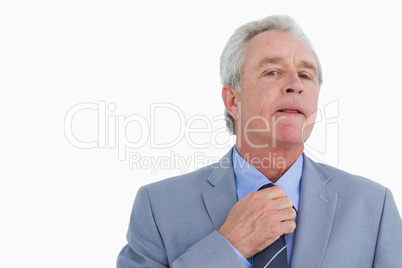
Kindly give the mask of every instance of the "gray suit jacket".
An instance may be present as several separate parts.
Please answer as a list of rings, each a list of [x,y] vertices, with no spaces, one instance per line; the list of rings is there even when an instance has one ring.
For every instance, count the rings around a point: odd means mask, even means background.
[[[217,267],[244,268],[243,264],[226,240],[217,231],[224,222],[231,208],[238,201],[231,159],[232,150],[216,164],[195,171],[191,173],[150,184],[139,189],[134,203],[127,236],[128,243],[118,255],[117,268],[154,267],[196,268]],[[358,176],[352,175],[334,168],[314,162],[304,155],[304,161],[299,210],[292,257],[290,267],[294,268],[337,267],[342,268],[389,267],[402,268],[402,222],[390,191],[379,184]]]

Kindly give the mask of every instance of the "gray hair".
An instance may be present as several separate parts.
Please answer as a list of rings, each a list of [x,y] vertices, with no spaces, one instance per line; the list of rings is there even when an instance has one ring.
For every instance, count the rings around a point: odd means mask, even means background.
[[[315,58],[317,64],[319,85],[323,83],[321,64],[308,38],[305,34],[300,26],[296,23],[294,19],[289,16],[283,15],[274,15],[255,21],[244,24],[235,31],[229,39],[224,48],[220,58],[220,75],[222,85],[229,85],[235,88],[239,93],[241,92],[242,76],[241,78],[243,64],[245,59],[246,49],[246,43],[252,38],[260,33],[272,30],[291,34],[303,41],[311,50]],[[232,134],[236,134],[234,120],[225,108],[225,116],[226,126]]]

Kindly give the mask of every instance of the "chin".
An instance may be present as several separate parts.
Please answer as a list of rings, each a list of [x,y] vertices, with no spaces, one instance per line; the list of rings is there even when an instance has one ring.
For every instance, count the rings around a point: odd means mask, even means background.
[[[300,127],[292,127],[290,128],[286,128],[285,130],[279,131],[276,134],[276,142],[278,145],[283,144],[296,145],[300,145],[304,143],[303,134]]]

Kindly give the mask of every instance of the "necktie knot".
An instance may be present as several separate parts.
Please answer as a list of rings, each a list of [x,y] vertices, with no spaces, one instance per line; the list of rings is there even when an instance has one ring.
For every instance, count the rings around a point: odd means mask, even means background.
[[[272,187],[276,186],[272,183],[267,183],[269,184],[266,184],[259,188],[258,191],[261,190]]]

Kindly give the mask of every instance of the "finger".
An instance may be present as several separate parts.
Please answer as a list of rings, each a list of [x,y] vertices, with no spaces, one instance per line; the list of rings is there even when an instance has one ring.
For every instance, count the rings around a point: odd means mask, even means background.
[[[283,235],[287,236],[288,235],[292,234],[294,231],[296,227],[296,223],[293,221],[285,221],[287,222],[283,222],[282,231],[283,231]]]
[[[266,188],[259,191],[257,193],[262,196],[268,199],[272,199],[271,200],[287,196],[285,194],[285,193],[281,187],[277,186],[273,186],[273,187]]]
[[[286,208],[279,211],[280,213],[280,219],[282,222],[285,221],[294,221],[294,220],[296,216],[296,212],[294,208]]]
[[[290,221],[294,221],[294,220],[296,216],[296,211],[292,208],[284,208],[284,209],[272,211],[272,210],[268,212],[263,212],[259,214],[265,215],[264,216],[264,220],[267,222],[279,222]]]
[[[293,204],[292,200],[286,197],[276,199],[267,201],[268,200],[263,200],[259,199],[258,202],[251,203],[256,205],[250,208],[249,207],[249,211],[256,215],[260,215],[264,217],[269,217],[269,219],[279,221],[291,219],[295,217],[295,211],[293,208]]]
[[[279,210],[287,208],[293,208],[293,202],[290,198],[286,197],[281,197],[276,199],[272,201],[276,203],[275,204],[278,210]]]

